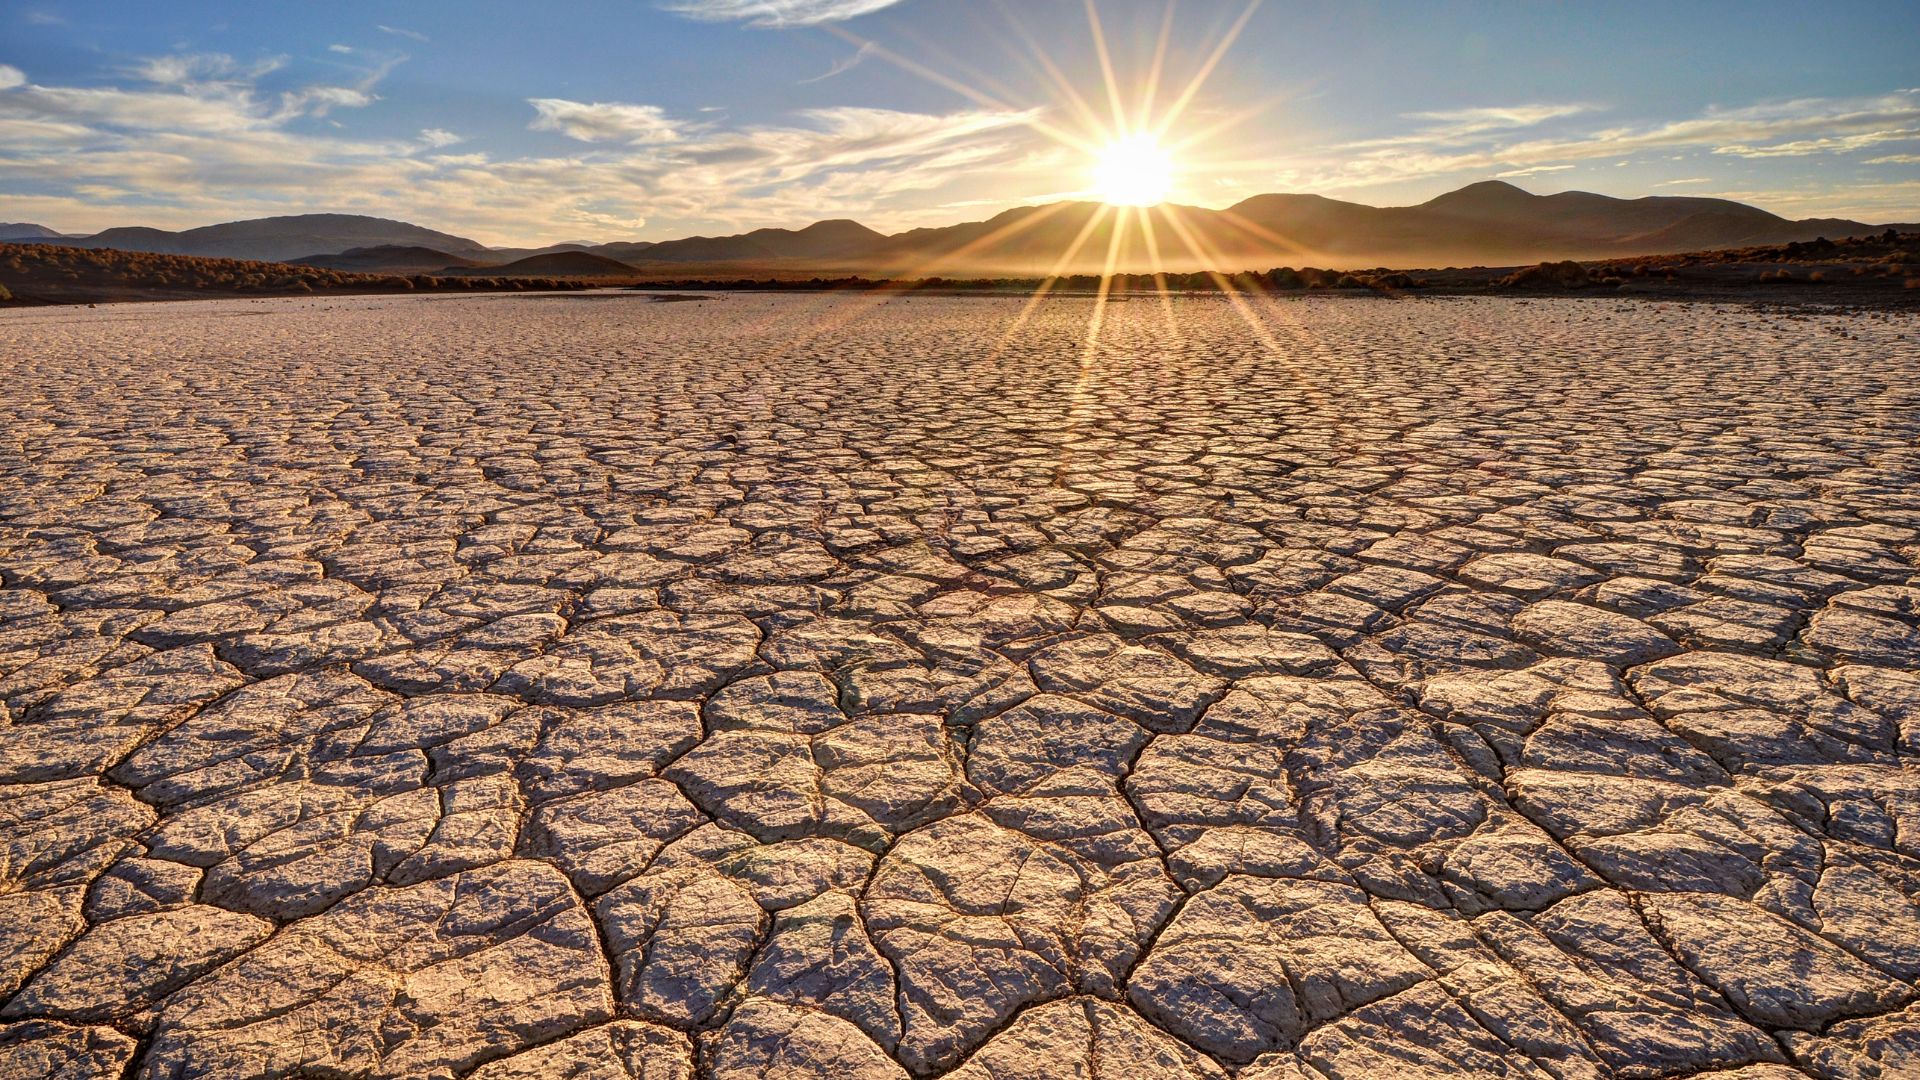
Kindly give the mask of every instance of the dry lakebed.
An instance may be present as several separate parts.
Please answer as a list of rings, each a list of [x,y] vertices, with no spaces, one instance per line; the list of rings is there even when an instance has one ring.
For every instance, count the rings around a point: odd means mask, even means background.
[[[1048,299],[900,297],[738,294],[667,305],[632,296],[281,299],[7,310],[0,329],[0,1078],[392,1077],[619,1080],[1522,1077],[1896,1078],[1920,1071],[1920,318],[1582,299]]]

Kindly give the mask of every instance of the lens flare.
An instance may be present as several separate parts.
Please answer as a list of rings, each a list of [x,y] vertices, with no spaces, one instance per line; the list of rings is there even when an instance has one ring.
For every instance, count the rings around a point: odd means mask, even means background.
[[[1101,148],[1093,164],[1092,190],[1105,204],[1121,206],[1154,206],[1165,201],[1173,186],[1174,168],[1172,157],[1151,133],[1136,133],[1120,137]]]

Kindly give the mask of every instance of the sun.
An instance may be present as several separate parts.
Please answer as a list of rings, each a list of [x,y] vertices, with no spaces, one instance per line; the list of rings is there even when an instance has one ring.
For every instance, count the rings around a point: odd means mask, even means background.
[[[1099,149],[1092,167],[1092,192],[1108,205],[1134,206],[1153,206],[1165,201],[1173,185],[1174,164],[1171,156],[1151,133],[1137,133],[1118,137]]]

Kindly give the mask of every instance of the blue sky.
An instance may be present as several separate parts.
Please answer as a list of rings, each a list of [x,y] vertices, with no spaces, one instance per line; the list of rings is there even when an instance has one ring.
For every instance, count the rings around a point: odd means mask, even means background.
[[[135,222],[174,228],[267,214],[344,210],[398,217],[498,244],[665,238],[847,216],[886,230],[982,218],[1009,206],[1087,194],[1089,150],[1116,129],[1092,23],[1083,0],[679,0],[563,3],[73,3],[0,1],[0,218],[79,232]],[[1502,177],[1539,192],[1577,188],[1619,195],[1710,194],[1743,199],[1787,215],[1920,221],[1920,3],[1738,4],[1305,3],[1181,0],[1098,0],[1094,7],[1129,125],[1135,124],[1164,29],[1165,56],[1151,120],[1176,152],[1175,200],[1216,207],[1265,191],[1307,191],[1382,205],[1412,203],[1475,180]]]

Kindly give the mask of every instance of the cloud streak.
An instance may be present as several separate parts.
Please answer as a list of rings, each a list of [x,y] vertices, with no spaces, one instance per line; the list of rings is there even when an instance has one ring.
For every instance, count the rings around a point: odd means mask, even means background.
[[[742,21],[753,28],[774,29],[817,25],[848,20],[893,6],[901,0],[676,0],[663,5],[665,9],[701,21]]]
[[[1560,120],[1595,110],[1543,104],[1413,115],[1428,126],[1401,135],[1334,146],[1319,154],[1304,155],[1286,177],[1290,182],[1318,190],[1350,190],[1415,179],[1531,170],[1626,158],[1645,153],[1700,152],[1746,158],[1787,157],[1843,152],[1920,135],[1920,91],[1901,90],[1872,98],[1805,98],[1726,109],[1710,109],[1695,117],[1637,125],[1627,124],[1529,137],[1525,129],[1547,120]]]
[[[825,73],[799,81],[799,85],[808,85],[828,80],[851,70],[877,51],[878,45],[870,40],[861,43],[857,50],[845,58],[836,62]]]

